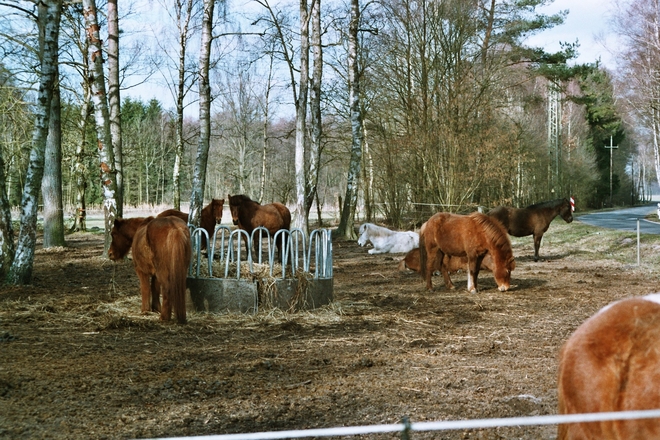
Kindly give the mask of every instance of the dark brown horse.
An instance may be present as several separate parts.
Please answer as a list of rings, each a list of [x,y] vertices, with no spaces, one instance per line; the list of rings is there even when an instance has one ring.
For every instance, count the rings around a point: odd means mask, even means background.
[[[245,230],[250,236],[254,229],[261,226],[267,228],[272,238],[278,230],[290,230],[291,216],[289,209],[283,204],[276,202],[270,204],[262,205],[245,195],[228,195],[228,199],[233,222],[239,228]],[[281,241],[277,240],[277,246],[281,256]]]
[[[572,208],[568,199],[564,198],[555,200],[542,202],[531,205],[524,208],[516,208],[501,206],[496,207],[486,214],[499,220],[510,235],[517,237],[521,237],[533,235],[534,239],[534,261],[539,261],[539,250],[542,237],[555,217],[559,215],[568,223],[573,222]]]
[[[225,199],[212,199],[210,203],[201,210],[200,227],[207,231],[209,240],[213,240],[213,233],[214,235],[216,225],[221,223],[224,203]],[[158,218],[170,216],[178,217],[187,223],[189,214],[175,209],[169,209],[157,215]],[[202,249],[206,248],[206,243],[204,240],[202,244]]]
[[[420,231],[420,272],[426,281],[426,288],[432,291],[432,275],[435,269],[440,268],[447,289],[454,288],[448,274],[447,266],[441,263],[446,255],[453,257],[466,257],[468,274],[467,285],[468,291],[476,293],[478,274],[483,260],[486,254],[490,254],[493,260],[493,275],[500,291],[509,290],[511,273],[516,268],[509,238],[501,224],[490,217],[479,213],[473,213],[469,215],[461,215],[441,212],[436,214],[423,224]]]
[[[185,221],[173,216],[158,218],[151,217],[145,218],[116,219],[111,233],[112,241],[108,254],[111,260],[116,261],[123,258],[131,249],[136,273],[139,279],[142,302],[141,310],[144,314],[150,311],[160,312],[160,320],[169,321],[173,309],[179,323],[186,323],[186,305],[185,301],[187,273],[191,258],[191,248],[190,233]],[[160,298],[161,292],[163,299],[161,307]]]

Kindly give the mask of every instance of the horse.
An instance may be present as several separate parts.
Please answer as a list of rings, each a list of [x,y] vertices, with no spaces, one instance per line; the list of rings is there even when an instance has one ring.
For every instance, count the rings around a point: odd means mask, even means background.
[[[425,280],[427,290],[432,291],[432,274],[439,266],[447,289],[453,289],[454,287],[449,277],[447,267],[441,263],[446,254],[452,257],[466,257],[468,270],[467,287],[468,291],[476,294],[478,274],[482,263],[487,253],[491,254],[493,261],[493,275],[500,291],[509,290],[511,273],[515,268],[515,262],[509,238],[501,224],[489,216],[476,212],[469,215],[463,215],[441,212],[434,215],[422,225],[420,232],[420,273]]]
[[[657,344],[660,339],[660,292],[650,295],[619,300],[603,308],[580,325],[565,343],[560,352],[558,383],[558,408],[560,414],[570,414],[654,409],[660,408],[660,351]],[[643,439],[660,438],[660,424],[657,419],[636,419],[582,423],[560,424],[558,430],[558,440],[581,439]]]
[[[396,232],[372,223],[363,223],[359,229],[359,238],[357,242],[360,246],[365,246],[368,242],[372,242],[373,248],[368,251],[369,254],[390,253],[403,253],[419,247],[419,233],[411,231]]]
[[[416,248],[408,252],[404,258],[399,262],[398,269],[400,271],[411,270],[416,272],[420,272],[420,249]],[[449,273],[455,273],[461,270],[466,270],[468,262],[467,257],[452,257],[448,255],[445,255],[441,263],[445,265]],[[491,255],[487,253],[482,260],[480,269],[492,272],[494,265]],[[441,267],[436,267],[433,273],[441,271]]]
[[[572,210],[572,206],[567,198],[536,203],[523,208],[516,208],[501,206],[494,208],[486,214],[500,221],[509,234],[516,237],[521,237],[533,235],[534,241],[534,261],[539,261],[539,250],[543,234],[547,231],[552,220],[558,215],[562,217],[567,224],[573,222]]]
[[[161,321],[169,321],[171,317],[172,307],[179,323],[186,324],[186,280],[192,253],[190,235],[187,223],[175,216],[156,218],[152,217],[144,218],[116,219],[111,232],[112,240],[108,253],[109,258],[114,261],[122,259],[131,249],[136,273],[139,279],[142,302],[141,311],[146,314],[150,311],[159,312]],[[163,297],[162,308],[160,301],[161,292]]]
[[[245,195],[228,195],[228,199],[233,223],[240,229],[244,229],[250,236],[255,228],[260,227],[265,227],[272,237],[278,230],[290,230],[291,216],[289,209],[284,204],[276,202],[270,204],[262,205]],[[282,254],[281,243],[280,240],[276,243],[280,257]],[[246,249],[249,253],[248,245],[246,241]]]
[[[225,199],[212,199],[210,203],[201,210],[200,227],[206,230],[208,234],[209,240],[212,240],[216,225],[221,223]],[[189,214],[175,209],[168,209],[158,214],[156,218],[171,216],[178,217],[187,223],[188,221]],[[206,247],[206,243],[204,240],[201,246],[203,250]]]

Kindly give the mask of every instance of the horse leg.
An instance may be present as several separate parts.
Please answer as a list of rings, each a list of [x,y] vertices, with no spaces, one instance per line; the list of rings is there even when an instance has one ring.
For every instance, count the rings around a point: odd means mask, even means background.
[[[472,258],[468,257],[468,275],[467,288],[470,293],[478,293],[478,276],[480,269],[481,263],[485,255],[486,254]]]
[[[164,288],[162,288],[162,298],[163,296],[162,304],[160,312],[161,313],[160,320],[165,321],[169,321],[171,318],[172,305],[169,291],[171,287],[168,282],[164,285],[161,283],[157,283]],[[161,274],[161,276],[166,277],[168,274]]]
[[[160,285],[156,277],[152,275],[151,280],[151,312],[161,312],[160,295]]]
[[[151,275],[148,273],[140,271],[136,269],[136,273],[138,277],[140,284],[141,300],[142,298],[141,312],[144,314],[149,313],[151,309],[150,305],[151,293]]]
[[[450,256],[446,256],[443,252],[439,251],[436,256],[439,260],[441,262],[440,266],[446,289],[449,290],[453,290],[455,287],[452,282],[449,276],[448,267]],[[434,268],[431,268],[429,272],[432,274]],[[434,267],[437,267],[434,262]],[[446,257],[448,257],[446,261],[445,260]]]
[[[536,263],[539,259],[539,250],[541,242],[542,236],[542,234],[538,234],[534,233],[534,260]]]

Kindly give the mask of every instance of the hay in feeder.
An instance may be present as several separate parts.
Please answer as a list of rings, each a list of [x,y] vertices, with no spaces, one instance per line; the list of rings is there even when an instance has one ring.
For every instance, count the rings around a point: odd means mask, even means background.
[[[259,306],[262,309],[279,309],[286,312],[309,309],[310,301],[309,288],[313,276],[300,268],[296,270],[295,274],[291,273],[291,267],[287,266],[286,278],[282,278],[282,265],[278,263],[273,264],[271,274],[271,266],[267,264],[249,263],[244,261],[240,263],[240,278],[237,273],[237,262],[231,262],[227,265],[226,261],[213,260],[212,265],[212,278],[220,280],[238,279],[256,283]],[[201,278],[209,278],[208,260],[200,259],[199,275],[197,275],[197,260],[194,261],[192,274]]]

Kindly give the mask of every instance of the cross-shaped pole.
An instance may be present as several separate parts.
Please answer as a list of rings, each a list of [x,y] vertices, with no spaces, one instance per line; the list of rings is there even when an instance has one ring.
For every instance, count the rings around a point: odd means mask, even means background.
[[[610,140],[610,145],[605,145],[605,149],[606,148],[610,150],[610,206],[611,208],[613,206],[612,202],[613,188],[612,180],[613,182],[613,171],[612,173],[613,165],[613,149],[618,149],[618,146],[614,146],[613,143],[613,138],[611,135]]]

